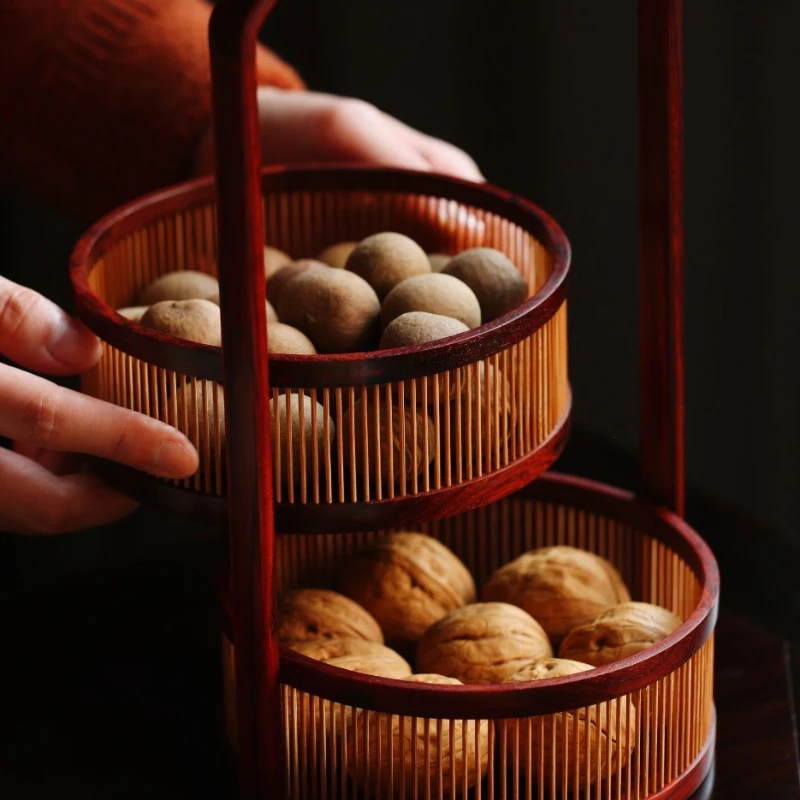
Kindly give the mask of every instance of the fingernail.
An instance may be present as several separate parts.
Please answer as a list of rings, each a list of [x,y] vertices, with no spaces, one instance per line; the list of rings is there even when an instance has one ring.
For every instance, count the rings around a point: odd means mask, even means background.
[[[198,455],[191,445],[175,441],[166,441],[161,444],[156,452],[153,465],[153,472],[162,477],[171,477],[178,478],[191,476],[198,469]]]
[[[93,366],[101,356],[102,346],[99,340],[81,323],[63,314],[62,320],[54,328],[53,337],[48,348],[49,354],[56,360],[65,365],[79,370]]]

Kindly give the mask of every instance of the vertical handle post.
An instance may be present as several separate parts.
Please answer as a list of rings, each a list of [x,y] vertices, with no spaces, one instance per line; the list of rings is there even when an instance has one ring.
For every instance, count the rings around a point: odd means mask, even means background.
[[[272,625],[274,608],[274,528],[265,294],[264,245],[260,175],[261,162],[255,62],[258,30],[274,4],[274,0],[219,0],[212,14],[210,29],[215,140],[218,252],[225,394],[227,481],[237,696],[239,778],[242,800],[262,800],[285,797],[280,708],[279,653]]]
[[[642,495],[682,515],[684,510],[683,267],[683,111],[682,0],[639,0],[638,9],[640,276],[640,474]]]

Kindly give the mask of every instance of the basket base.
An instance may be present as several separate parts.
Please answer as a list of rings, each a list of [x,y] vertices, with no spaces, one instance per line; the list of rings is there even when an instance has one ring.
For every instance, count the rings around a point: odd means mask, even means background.
[[[713,788],[713,770],[716,741],[716,724],[717,718],[715,710],[708,737],[702,749],[690,768],[656,794],[646,796],[648,800],[707,800],[711,795]]]
[[[714,788],[715,772],[716,722],[717,718],[715,709],[709,735],[699,755],[689,769],[656,794],[642,796],[644,800],[710,800]],[[237,755],[227,736],[223,736],[226,762],[230,771],[232,785],[236,783]],[[352,793],[347,800],[363,800],[358,793]]]
[[[568,441],[571,424],[571,395],[566,412],[545,441],[535,449],[507,466],[470,480],[443,488],[397,498],[359,502],[325,503],[275,503],[275,525],[278,533],[310,534],[317,533],[323,528],[328,533],[343,533],[409,527],[481,507],[509,496],[542,475],[560,456]],[[202,523],[227,526],[227,498],[203,493],[173,485],[123,465],[97,458],[88,458],[92,469],[121,491],[140,502]]]

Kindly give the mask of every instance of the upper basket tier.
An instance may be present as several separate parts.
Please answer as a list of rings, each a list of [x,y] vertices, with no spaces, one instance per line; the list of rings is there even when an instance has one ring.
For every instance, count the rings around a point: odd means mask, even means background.
[[[373,352],[310,356],[270,355],[270,403],[277,410],[272,423],[276,527],[281,532],[351,531],[410,524],[474,508],[507,495],[539,475],[556,459],[566,440],[570,411],[567,369],[566,295],[570,256],[568,241],[556,223],[534,205],[493,187],[438,176],[386,169],[309,168],[264,170],[262,180],[265,241],[295,258],[312,257],[331,244],[389,230],[411,235],[427,252],[454,253],[477,246],[495,247],[510,258],[528,282],[529,298],[514,311],[464,334],[417,346]],[[135,304],[140,293],[156,276],[186,268],[217,274],[214,182],[203,180],[160,191],[117,210],[85,234],[72,255],[71,274],[79,317],[104,341],[103,357],[83,379],[84,392],[169,423],[187,434],[199,449],[200,469],[190,480],[169,483],[110,463],[101,466],[114,481],[142,500],[205,520],[226,521],[224,392],[217,390],[223,376],[222,349],[177,339],[148,329],[114,311]]]

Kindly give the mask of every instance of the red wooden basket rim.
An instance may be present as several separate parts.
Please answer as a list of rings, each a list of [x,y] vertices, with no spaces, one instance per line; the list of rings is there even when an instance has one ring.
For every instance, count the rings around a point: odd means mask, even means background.
[[[359,708],[409,716],[451,719],[512,718],[570,710],[614,699],[646,687],[674,671],[696,654],[712,634],[718,613],[719,575],[716,561],[709,547],[686,522],[671,512],[638,499],[631,493],[579,477],[549,473],[520,491],[521,495],[567,505],[577,510],[590,509],[631,524],[665,542],[686,561],[701,581],[703,587],[698,605],[682,625],[662,641],[635,655],[585,673],[525,683],[453,686],[428,685],[370,676],[331,666],[303,656],[284,647],[281,653],[281,680],[300,691]],[[220,586],[221,606],[230,632],[229,607],[224,586]]]
[[[397,169],[311,166],[299,168],[272,167],[262,170],[262,187],[264,192],[333,190],[344,191],[389,191],[445,197],[495,213],[533,233],[547,247],[554,260],[550,276],[536,294],[514,310],[493,321],[457,336],[416,346],[383,351],[313,356],[287,355],[270,356],[270,382],[274,387],[315,388],[372,385],[437,373],[481,360],[519,341],[544,324],[553,316],[566,296],[570,271],[570,246],[561,228],[551,217],[535,205],[515,195],[488,184],[477,184],[446,176]],[[78,314],[85,324],[109,344],[141,360],[169,369],[216,381],[222,381],[221,348],[181,340],[149,330],[119,314],[93,292],[88,282],[91,266],[113,243],[158,217],[214,200],[214,183],[211,177],[176,185],[139,198],[106,215],[81,237],[71,255],[70,274]]]

